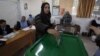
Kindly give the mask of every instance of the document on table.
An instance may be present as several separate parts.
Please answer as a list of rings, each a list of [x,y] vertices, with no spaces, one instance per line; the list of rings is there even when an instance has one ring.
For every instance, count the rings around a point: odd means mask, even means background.
[[[35,26],[30,26],[32,27],[27,27],[21,30],[27,31],[32,29],[36,29]]]
[[[12,38],[17,34],[19,33],[17,32],[13,32],[11,33],[4,36],[2,36],[4,37],[0,39],[0,41],[7,41],[7,40]]]

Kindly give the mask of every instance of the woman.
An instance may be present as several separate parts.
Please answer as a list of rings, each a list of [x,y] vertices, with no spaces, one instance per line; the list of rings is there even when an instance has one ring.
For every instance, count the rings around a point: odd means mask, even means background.
[[[51,14],[50,10],[50,6],[49,3],[45,2],[44,2],[41,7],[41,11],[40,14],[39,14],[35,17],[35,21],[36,31],[36,40],[37,40],[41,37],[46,33],[53,34],[54,36],[58,36],[59,35],[58,31],[55,30],[53,26],[50,22]]]

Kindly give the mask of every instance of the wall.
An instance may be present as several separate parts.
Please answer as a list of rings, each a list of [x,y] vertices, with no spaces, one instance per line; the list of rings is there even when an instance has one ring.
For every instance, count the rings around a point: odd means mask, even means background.
[[[20,0],[20,6],[21,12],[21,16],[26,16],[28,18],[29,13],[30,14],[35,15],[39,13],[40,11],[40,6],[42,2],[39,0]],[[26,11],[24,8],[24,4],[27,3],[28,5],[28,9]]]
[[[18,8],[17,4],[17,0],[16,1],[14,0],[9,1],[7,0],[0,0],[0,19],[5,19],[10,26],[11,24],[11,27],[13,27],[18,19],[19,15],[18,14],[17,6]]]
[[[23,15],[27,17],[28,17],[29,14],[33,14],[31,15],[35,16],[40,13],[41,8],[42,0],[20,0],[20,4],[21,12],[21,16],[23,16]],[[50,3],[51,9],[50,9],[52,12],[52,0],[45,0]],[[28,5],[28,10],[24,10],[24,4],[27,3]]]
[[[71,12],[72,11],[73,1],[74,0],[60,0],[60,6],[61,8],[65,8],[66,10]]]
[[[80,26],[81,28],[80,33],[84,32],[88,32],[89,30],[89,25],[92,19],[93,21],[94,17],[88,18],[78,18],[74,16],[72,17],[73,19],[72,20],[72,24],[76,24]]]

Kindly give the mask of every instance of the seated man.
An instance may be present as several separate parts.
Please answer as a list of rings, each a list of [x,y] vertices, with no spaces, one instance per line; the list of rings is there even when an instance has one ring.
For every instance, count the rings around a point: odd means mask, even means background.
[[[9,27],[11,26],[7,25],[5,20],[1,19],[0,22],[0,34],[1,36],[6,35],[12,32],[13,30]]]
[[[100,17],[97,18],[97,16],[95,19],[91,21],[91,23],[89,27],[91,27],[92,25],[93,28],[100,29]],[[95,41],[96,37],[96,35],[95,30],[90,28],[88,36],[90,36],[92,41]]]
[[[30,13],[29,16],[28,21],[32,24],[34,24],[34,18]]]
[[[26,20],[26,17],[24,16],[23,15],[21,21],[18,21],[16,25],[14,27],[15,30],[19,30],[27,27],[30,26],[30,22]]]
[[[61,23],[64,27],[65,26],[71,25],[72,19],[72,17],[68,11],[66,12],[65,13],[62,19],[61,18]]]

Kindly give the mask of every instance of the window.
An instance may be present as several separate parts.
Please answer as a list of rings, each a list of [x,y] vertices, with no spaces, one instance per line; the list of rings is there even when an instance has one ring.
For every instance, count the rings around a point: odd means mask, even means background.
[[[76,15],[77,14],[77,10],[79,1],[78,0],[74,0],[73,3],[72,11],[72,15]]]
[[[53,2],[52,7],[52,12],[53,16],[55,16],[59,15],[59,11],[60,7],[59,4],[59,0],[52,0],[52,4]]]
[[[94,11],[99,11],[99,6],[94,6]]]
[[[100,0],[96,0],[96,1],[92,14],[92,16],[99,15],[100,13]]]

